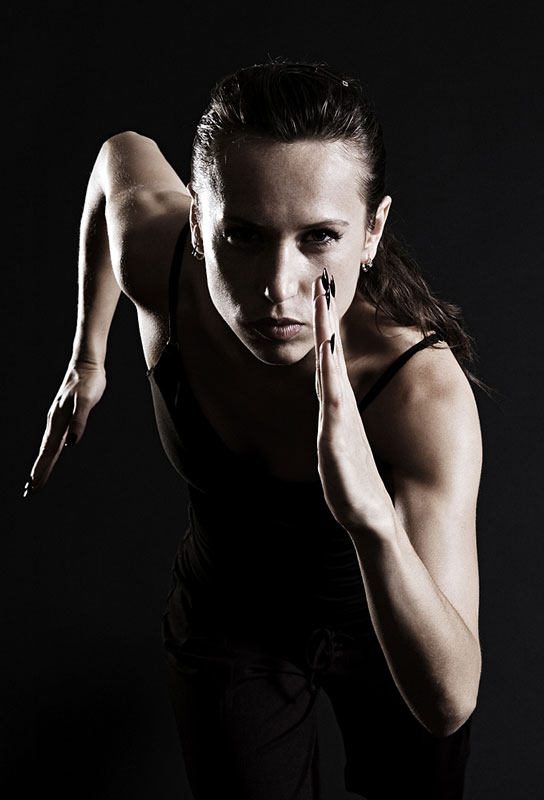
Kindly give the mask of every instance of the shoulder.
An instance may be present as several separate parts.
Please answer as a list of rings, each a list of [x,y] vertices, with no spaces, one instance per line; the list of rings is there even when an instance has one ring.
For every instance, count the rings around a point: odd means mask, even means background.
[[[368,427],[376,457],[399,476],[404,475],[423,482],[434,483],[451,480],[456,474],[459,480],[465,478],[474,484],[478,483],[481,466],[481,434],[476,402],[469,382],[453,353],[444,342],[418,350],[402,366],[383,390],[368,407],[364,415],[365,427]],[[414,343],[413,336],[403,336],[395,346],[397,352],[406,350]]]
[[[162,291],[177,238],[188,218],[191,199],[188,189],[164,156],[155,141],[132,131],[126,131],[107,139],[100,152],[99,160],[106,201],[106,218],[112,263],[123,291],[137,303],[147,301],[147,294],[157,286]]]

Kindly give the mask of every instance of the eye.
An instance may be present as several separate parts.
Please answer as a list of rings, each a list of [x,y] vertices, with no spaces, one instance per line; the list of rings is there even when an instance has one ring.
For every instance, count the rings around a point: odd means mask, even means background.
[[[224,238],[231,244],[245,244],[254,241],[257,235],[256,231],[249,228],[239,227],[233,227],[225,230],[223,234]]]
[[[223,237],[230,245],[242,245],[255,244],[259,239],[259,231],[249,227],[238,226],[225,229],[223,233]],[[330,229],[313,229],[307,233],[307,241],[311,244],[315,244],[321,247],[330,245],[342,238],[342,234]]]
[[[314,229],[308,234],[312,237],[311,241],[316,244],[324,246],[329,246],[335,241],[339,241],[343,235],[331,229]]]

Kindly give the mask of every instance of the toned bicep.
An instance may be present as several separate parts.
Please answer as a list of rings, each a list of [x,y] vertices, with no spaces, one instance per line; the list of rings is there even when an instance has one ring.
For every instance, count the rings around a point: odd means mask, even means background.
[[[184,221],[184,215],[188,213],[191,197],[184,184],[162,154],[153,140],[132,132],[127,132],[111,137],[102,147],[96,166],[99,181],[102,187],[106,202],[105,211],[112,264],[121,285],[126,286],[127,276],[124,271],[126,265],[141,272],[144,266],[159,260],[171,250],[170,231],[175,231],[177,219]]]
[[[191,196],[183,183],[161,153],[155,142],[136,133],[127,132],[113,137],[103,145],[96,165],[97,175],[105,196],[105,214],[112,267],[120,287],[139,307],[156,310],[165,303],[169,267],[177,237],[188,217]]]
[[[166,313],[167,306],[169,274],[176,243],[180,233],[188,219],[190,203],[184,202],[162,204],[158,201],[142,198],[135,202],[140,202],[146,206],[137,212],[133,210],[125,212],[121,209],[109,210],[106,215],[110,239],[110,249],[112,256],[112,266],[122,290],[138,307],[144,310],[162,313]],[[122,223],[118,222],[118,214],[126,215]]]
[[[466,379],[453,371],[451,375],[428,381],[425,391],[424,374],[418,388],[403,397],[402,412],[398,415],[394,461],[391,470],[395,509],[413,546],[438,587],[461,616],[472,633],[478,638],[479,587],[476,532],[476,509],[482,459],[480,426],[475,401]]]

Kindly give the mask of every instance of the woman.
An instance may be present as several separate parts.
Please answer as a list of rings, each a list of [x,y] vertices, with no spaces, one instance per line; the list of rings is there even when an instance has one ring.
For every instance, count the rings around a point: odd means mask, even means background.
[[[315,700],[321,685],[330,697],[345,742],[345,788],[369,798],[461,798],[481,665],[478,631],[478,580],[475,516],[481,461],[481,443],[477,410],[463,362],[471,351],[456,308],[433,298],[420,275],[385,229],[391,201],[384,188],[385,159],[380,128],[356,81],[316,64],[273,63],[247,68],[220,81],[197,127],[189,183],[186,188],[151,140],[128,131],[104,143],[90,178],[81,227],[79,316],[72,361],[50,411],[42,446],[25,493],[43,487],[64,445],[80,441],[89,411],[104,393],[106,337],[121,290],[135,303],[159,430],[166,453],[188,485],[190,523],[178,550],[163,625],[171,689],[189,780],[196,800],[227,794],[249,800],[319,798],[319,769]]]

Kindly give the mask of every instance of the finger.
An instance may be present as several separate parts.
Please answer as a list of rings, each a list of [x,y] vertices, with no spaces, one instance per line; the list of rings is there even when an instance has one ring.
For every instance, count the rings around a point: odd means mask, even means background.
[[[315,374],[315,385],[316,393],[319,399],[321,398],[320,383],[320,371],[319,350],[319,346],[316,329],[317,329],[317,324],[315,300],[317,292],[316,282],[314,281],[312,288],[312,321],[314,337]]]
[[[329,334],[329,311],[327,307],[326,294],[321,277],[314,281],[312,288],[313,306],[313,319],[314,341],[316,372],[316,392],[320,401],[323,394],[321,377],[320,348],[322,342],[326,340]]]
[[[319,349],[323,341],[329,338],[333,331],[331,326],[330,313],[327,301],[327,293],[330,301],[330,291],[328,294],[324,289],[321,278],[317,278],[313,285],[313,303],[314,325],[314,330],[316,353],[316,358],[319,359]]]
[[[338,311],[335,296],[331,290],[331,295],[330,312],[329,312],[331,328],[335,335],[334,354],[339,370],[339,372],[343,379],[349,382],[349,377],[345,360],[344,350],[340,327],[340,321],[338,315]],[[333,276],[331,276],[331,285],[333,282]]]
[[[316,359],[315,374],[315,388],[318,399],[321,400],[321,382],[320,367],[319,358],[317,355]]]
[[[31,476],[34,490],[38,490],[44,486],[62,450],[73,411],[73,398],[69,398],[65,403],[55,403],[49,413],[46,430],[43,436],[38,457],[31,470]]]
[[[315,371],[315,388],[318,399],[321,400],[321,388],[320,365],[319,343],[317,331],[317,309],[315,301],[319,292],[319,288],[315,280],[312,286],[312,320],[314,339]]]
[[[332,334],[330,339],[323,342],[320,349],[320,366],[322,397],[321,402],[324,409],[324,413],[328,415],[339,408],[342,398],[342,388],[338,364],[335,356],[336,352],[336,334],[334,334],[334,354],[332,351]]]

